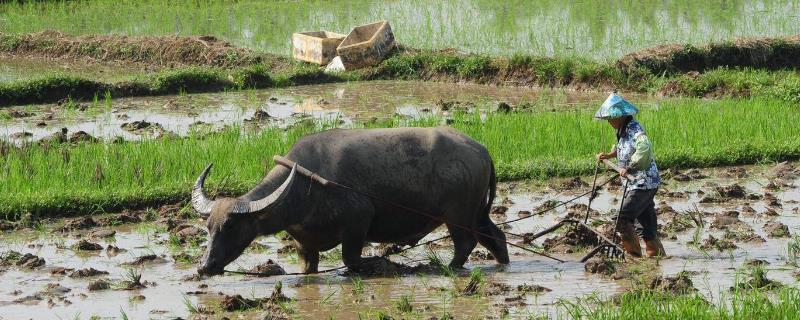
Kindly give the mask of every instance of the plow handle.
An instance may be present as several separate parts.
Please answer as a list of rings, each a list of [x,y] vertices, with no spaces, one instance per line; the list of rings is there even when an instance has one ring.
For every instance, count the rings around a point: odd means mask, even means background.
[[[622,169],[622,168],[613,162],[607,159],[603,159],[602,161],[604,164],[618,173],[620,173]],[[627,180],[631,181],[635,180],[635,178],[629,174],[626,174],[623,178],[627,179]]]

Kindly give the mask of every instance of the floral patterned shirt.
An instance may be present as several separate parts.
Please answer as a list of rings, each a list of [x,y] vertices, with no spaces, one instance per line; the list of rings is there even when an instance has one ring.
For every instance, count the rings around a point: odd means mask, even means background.
[[[631,120],[626,127],[619,140],[616,146],[617,156],[620,166],[628,169],[629,174],[636,178],[628,184],[628,190],[642,189],[647,190],[658,188],[661,182],[658,169],[652,151],[652,146],[641,124],[635,120]]]

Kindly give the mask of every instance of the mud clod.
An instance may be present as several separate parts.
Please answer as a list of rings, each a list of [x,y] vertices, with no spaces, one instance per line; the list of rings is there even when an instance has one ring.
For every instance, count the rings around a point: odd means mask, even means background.
[[[74,271],[69,274],[69,277],[74,278],[81,278],[92,277],[100,275],[108,275],[109,273],[105,271],[97,270],[93,268],[84,268],[86,269],[81,269]]]
[[[659,276],[652,280],[650,284],[650,289],[675,295],[689,294],[697,291],[693,284],[692,280],[687,272],[682,272],[672,277],[666,276]]]
[[[7,266],[16,265],[20,260],[23,256],[22,254],[18,252],[13,250],[9,250],[0,254],[0,266]]]
[[[472,261],[482,261],[493,260],[494,256],[489,252],[484,250],[474,250],[470,255],[469,259]]]
[[[103,249],[103,247],[99,244],[91,242],[87,240],[82,240],[72,246],[72,248],[76,250],[89,251],[99,251]]]
[[[123,130],[136,134],[142,135],[143,134],[151,134],[151,135],[164,133],[165,129],[160,124],[156,123],[151,123],[143,120],[141,121],[136,121],[125,123],[120,126]]]
[[[552,291],[553,290],[539,285],[535,285],[523,284],[517,286],[516,290],[519,294],[523,295],[530,294],[538,295]]]
[[[584,182],[580,177],[575,177],[571,179],[566,181],[561,184],[559,189],[564,190],[572,190],[584,188],[588,188],[589,187],[588,183]]]
[[[99,280],[92,281],[86,288],[90,291],[94,291],[105,290],[110,289],[111,285],[107,280],[103,279],[97,279]]]
[[[725,239],[716,239],[713,235],[709,235],[709,237],[704,241],[700,247],[704,250],[708,250],[715,249],[719,251],[723,251],[732,250],[738,248],[732,241]]]
[[[770,238],[781,238],[790,237],[790,233],[787,225],[779,222],[767,222],[763,227],[764,230]]]
[[[90,237],[95,238],[107,238],[114,237],[116,233],[116,231],[112,230],[95,230],[89,234]]]
[[[731,210],[715,215],[713,220],[710,227],[717,229],[730,230],[753,230],[748,225],[739,219],[739,212]]]
[[[124,263],[121,265],[128,266],[138,266],[148,264],[166,263],[168,261],[167,260],[154,254],[150,255],[147,255],[141,256],[137,258],[133,261]]]
[[[549,200],[536,207],[532,210],[535,214],[542,214],[547,211],[557,207],[557,206],[561,204],[559,201],[555,200]]]
[[[268,121],[274,119],[274,117],[269,114],[264,110],[260,108],[256,110],[251,118],[244,121],[249,122],[261,122]]]
[[[298,252],[297,251],[296,247],[292,244],[289,244],[282,247],[275,251],[279,254],[284,255],[290,254]]]
[[[526,218],[531,216],[533,214],[529,211],[525,210],[520,210],[519,212],[518,210],[517,216],[520,218]]]
[[[54,267],[50,272],[51,275],[66,275],[68,271],[69,272],[73,271],[75,269],[70,268],[60,267]]]
[[[384,257],[366,257],[361,259],[361,264],[357,270],[352,270],[348,269],[345,273],[345,275],[354,274],[364,276],[394,276],[414,273],[417,268],[394,262]]]
[[[599,274],[609,276],[613,275],[617,270],[617,266],[618,262],[601,256],[595,256],[587,261],[585,264],[585,271],[594,274]]]
[[[796,179],[800,175],[800,171],[793,165],[787,162],[782,162],[773,167],[767,172],[767,176],[771,178],[790,179]]]
[[[285,269],[281,266],[272,260],[270,259],[266,262],[258,265],[249,270],[249,272],[260,273],[260,274],[256,276],[262,277],[266,277],[280,275],[285,275],[286,273]]]
[[[695,169],[690,170],[684,173],[674,169],[666,171],[666,174],[671,175],[673,180],[681,182],[686,182],[694,180],[699,180],[709,178],[699,170]]]
[[[762,267],[768,265],[770,263],[762,259],[747,259],[743,264],[744,266],[753,267]]]
[[[739,282],[729,289],[732,291],[734,291],[738,289],[743,290],[751,290],[755,289],[768,290],[778,289],[784,286],[781,283],[767,278],[766,275],[766,271],[761,268],[757,267],[750,270],[747,281]]]
[[[51,284],[47,284],[43,293],[49,295],[63,295],[71,291],[71,289],[62,286],[58,283],[49,283]]]
[[[70,143],[89,142],[96,142],[99,140],[86,132],[84,131],[78,131],[71,134],[68,140]]]
[[[87,229],[92,228],[97,226],[95,220],[90,217],[81,217],[83,218],[78,218],[70,220],[69,219],[61,229],[63,231],[71,231],[76,230]]]
[[[133,213],[126,210],[120,214],[107,217],[103,218],[98,221],[98,225],[103,226],[111,226],[128,223],[138,223],[142,222],[142,218]]]
[[[186,225],[182,226],[177,226],[174,230],[177,236],[184,242],[188,241],[195,238],[203,238],[207,236],[207,232],[201,228],[191,225]]]
[[[737,184],[733,184],[733,185],[721,187],[716,187],[715,190],[720,197],[724,199],[747,199],[756,200],[760,198],[759,196],[752,194],[748,194],[746,190],[741,186]]]
[[[506,206],[501,206],[503,205],[499,206],[493,206],[490,211],[490,214],[495,215],[505,215],[509,208]]]
[[[44,266],[46,262],[45,259],[29,253],[22,255],[16,263],[16,266],[29,269],[35,269]]]
[[[244,298],[240,295],[231,296],[225,295],[220,303],[221,310],[222,309],[229,312],[238,311],[244,311],[250,309],[257,308],[276,312],[274,316],[282,316],[286,314],[277,306],[281,303],[291,301],[291,299],[282,294],[282,284],[279,282],[275,287],[270,297],[251,299]]]
[[[728,240],[740,242],[751,243],[763,243],[767,241],[764,238],[750,230],[751,231],[740,231],[726,230],[723,235],[723,239]]]
[[[120,253],[126,252],[127,250],[112,245],[108,245],[106,248],[106,251],[107,255],[111,256],[115,256],[119,254]]]
[[[22,110],[14,109],[12,109],[7,112],[10,117],[13,118],[20,118],[31,117],[35,115],[34,113],[29,112]]]
[[[582,227],[571,228],[565,233],[552,238],[546,239],[543,243],[544,249],[550,252],[565,253],[574,253],[580,247],[589,247],[598,244],[598,238],[596,234]]]
[[[25,131],[20,131],[22,132],[17,132],[10,135],[11,138],[14,139],[23,139],[28,138],[33,136],[33,134],[29,132]]]

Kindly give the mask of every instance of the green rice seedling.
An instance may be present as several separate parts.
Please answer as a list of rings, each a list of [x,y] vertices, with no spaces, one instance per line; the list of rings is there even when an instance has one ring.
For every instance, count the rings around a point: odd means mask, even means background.
[[[359,277],[355,276],[350,278],[353,287],[351,291],[353,295],[359,295],[364,293],[364,284],[363,280]]]
[[[214,172],[207,183],[209,193],[242,194],[263,178],[265,162],[274,154],[284,154],[298,138],[323,128],[315,125],[293,127],[286,130],[276,128],[248,134],[235,127],[207,137],[192,136],[180,139],[161,139],[109,144],[95,143],[52,145],[47,149],[37,144],[12,150],[0,164],[0,216],[10,220],[20,220],[27,214],[46,216],[55,212],[62,214],[81,214],[94,211],[113,211],[132,206],[153,206],[188,199],[190,187],[203,167],[210,162],[215,163]],[[681,99],[641,105],[642,113],[639,117],[653,141],[660,168],[705,167],[775,161],[800,157],[800,145],[795,124],[800,122],[800,113],[794,112],[784,101],[769,99],[704,101],[693,99]],[[578,110],[566,112],[491,114],[482,119],[480,115],[455,113],[451,125],[485,145],[494,159],[499,180],[542,179],[591,173],[594,165],[592,155],[613,143],[613,133],[605,123],[593,121],[591,112]],[[431,117],[417,120],[392,120],[379,126],[436,126],[441,119]],[[101,185],[87,184],[96,174],[97,164],[102,166],[104,179]]]
[[[793,266],[798,266],[798,259],[800,259],[800,235],[794,235],[787,245],[788,260],[790,264],[795,265]]]
[[[394,305],[395,309],[402,313],[411,313],[413,310],[413,298],[409,295],[401,295],[398,299],[394,301]]]
[[[473,295],[479,293],[483,287],[485,283],[485,276],[480,268],[474,268],[470,273],[469,281],[465,288],[461,290],[461,293],[467,295]]]
[[[199,308],[189,299],[187,295],[183,294],[182,293],[182,297],[183,303],[187,311],[191,314],[195,314],[199,313]]]
[[[670,42],[699,43],[738,36],[776,35],[792,35],[797,33],[795,12],[799,4],[792,0],[766,1],[753,5],[720,1],[693,1],[685,0],[665,2],[651,0],[613,3],[590,1],[576,8],[554,0],[539,1],[534,5],[518,0],[503,2],[483,0],[457,1],[453,0],[397,4],[378,1],[342,1],[340,6],[324,6],[311,2],[256,1],[252,0],[230,3],[223,1],[205,1],[193,6],[151,0],[131,2],[100,0],[75,5],[67,1],[3,3],[4,32],[10,35],[0,39],[0,49],[13,50],[20,44],[13,34],[55,29],[72,34],[107,34],[124,32],[133,35],[159,35],[170,34],[203,35],[212,34],[238,45],[285,56],[291,53],[290,33],[300,30],[328,30],[345,33],[356,24],[386,19],[391,22],[397,41],[414,48],[455,48],[470,52],[497,54],[529,53],[563,56],[586,56],[607,59],[641,48]],[[260,12],[269,12],[276,19],[269,21],[260,20]],[[85,44],[80,50],[92,52],[97,49]],[[614,17],[615,23],[608,23],[608,17]],[[441,12],[451,13],[442,17]]]
[[[444,275],[450,278],[455,278],[457,275],[454,269],[447,264],[443,262],[436,252],[429,247],[426,256],[430,265],[438,267]]]

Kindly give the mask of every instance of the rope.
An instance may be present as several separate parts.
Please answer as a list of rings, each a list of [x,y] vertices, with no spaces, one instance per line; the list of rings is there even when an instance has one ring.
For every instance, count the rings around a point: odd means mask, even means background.
[[[547,212],[566,205],[593,192],[589,191],[575,197],[565,201],[561,202],[555,206],[538,211],[528,216],[506,221],[501,223],[497,223],[498,226],[513,223],[539,215],[543,214]],[[450,237],[450,235],[446,235],[444,236],[408,247],[402,249],[395,253],[401,253],[418,247],[423,246],[442,240],[446,239]],[[595,189],[603,186],[609,183],[620,175],[616,174],[604,182],[596,186]],[[504,233],[518,237],[524,237],[524,236],[504,231]]]
[[[444,219],[430,214],[377,196],[334,181],[325,179],[313,172],[309,172],[311,181],[322,181],[323,185],[331,184],[340,188],[351,191],[405,210],[416,213],[443,223],[448,224]],[[620,175],[616,174],[599,185],[595,186],[597,175],[598,165],[595,166],[595,181],[591,190],[551,207],[538,211],[529,216],[506,221],[502,223],[497,223],[498,226],[516,222],[533,217],[566,205],[590,194],[594,197],[596,193],[596,189],[605,185]],[[453,226],[494,240],[503,242],[511,246],[563,263],[565,261],[547,254],[497,238],[491,235],[480,232],[468,227],[457,224],[449,223]],[[451,237],[449,234],[441,237],[411,246],[385,255],[388,256],[402,253],[412,249],[446,239]],[[260,276],[268,275],[265,273],[223,270],[227,273]],[[318,271],[316,274],[336,271],[346,268],[344,265],[339,267]],[[314,274],[316,273],[307,273],[297,272],[295,273],[287,273],[283,275],[301,275]],[[524,237],[510,232],[501,231],[501,232],[518,237]],[[283,165],[287,165],[288,159],[277,163]],[[308,170],[298,165],[298,167],[304,169],[299,172],[308,171]],[[310,184],[307,193],[310,194],[311,188]]]

